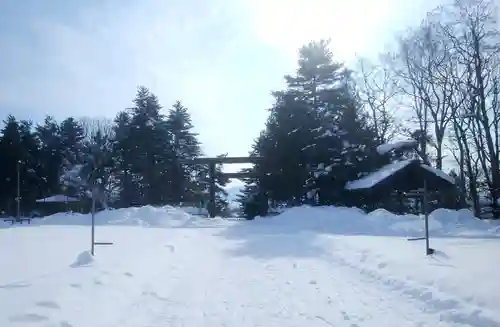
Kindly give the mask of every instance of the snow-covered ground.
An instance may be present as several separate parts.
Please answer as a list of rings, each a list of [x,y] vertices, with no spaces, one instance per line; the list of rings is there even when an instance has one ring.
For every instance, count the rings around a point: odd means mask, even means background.
[[[437,250],[435,255],[426,257],[423,241],[408,241],[407,236],[422,236],[423,220],[416,216],[397,216],[380,209],[368,215],[354,208],[291,208],[277,216],[247,221],[199,218],[172,207],[158,208],[145,207],[110,211],[97,214],[97,241],[114,242],[112,246],[99,246],[95,258],[85,251],[90,247],[90,216],[60,214],[34,221],[32,225],[2,225],[0,229],[0,327],[27,326],[81,327],[232,326],[378,326],[500,326],[500,281],[498,277],[500,245],[499,223],[477,221],[466,211],[437,210],[431,216],[431,246]]]

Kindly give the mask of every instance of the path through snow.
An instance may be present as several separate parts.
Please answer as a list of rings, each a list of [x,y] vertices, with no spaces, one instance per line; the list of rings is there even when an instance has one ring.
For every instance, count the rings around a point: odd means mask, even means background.
[[[373,283],[347,266],[334,261],[328,262],[320,259],[283,259],[259,260],[248,257],[228,257],[225,252],[231,249],[214,235],[190,231],[187,238],[182,239],[171,259],[176,265],[166,265],[159,278],[145,284],[141,293],[122,317],[108,326],[279,326],[424,326],[452,326],[451,322],[441,321],[439,315],[425,312],[411,302],[404,301],[398,292],[388,292],[382,286]],[[192,250],[192,240],[201,245],[196,251]],[[279,246],[289,246],[282,242]]]
[[[141,293],[120,318],[108,326],[247,326],[395,326],[455,326],[462,323],[466,326],[496,326],[497,322],[484,316],[480,317],[473,311],[466,314],[463,307],[458,306],[458,301],[427,301],[432,296],[411,285],[393,285],[390,279],[376,278],[370,273],[350,264],[340,255],[334,253],[328,257],[306,258],[276,258],[264,260],[245,256],[228,255],[234,249],[234,245],[222,239],[212,230],[187,230],[175,247],[175,252],[165,260],[176,264],[163,264],[163,270],[155,273],[157,277],[143,285]],[[273,246],[290,247],[296,238],[279,238]],[[193,250],[193,243],[200,245]]]

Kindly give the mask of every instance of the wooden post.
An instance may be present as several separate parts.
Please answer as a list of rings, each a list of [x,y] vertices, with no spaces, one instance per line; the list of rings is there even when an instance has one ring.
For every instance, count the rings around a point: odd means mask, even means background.
[[[210,197],[209,210],[209,214],[211,218],[215,217],[216,206],[215,199],[215,189],[216,191],[215,184],[215,162],[210,162],[209,165],[209,174],[210,182],[209,189]]]
[[[423,201],[423,208],[425,216],[425,235],[426,251],[426,255],[434,254],[434,250],[430,248],[429,243],[429,233],[428,212],[428,194],[427,183],[425,179],[424,180]]]

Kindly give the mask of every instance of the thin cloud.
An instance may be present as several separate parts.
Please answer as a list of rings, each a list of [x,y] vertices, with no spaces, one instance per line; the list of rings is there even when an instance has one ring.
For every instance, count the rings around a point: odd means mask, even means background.
[[[213,155],[226,152],[232,155],[245,155],[262,128],[273,99],[269,92],[284,87],[283,74],[294,70],[296,58],[296,49],[305,42],[320,37],[332,37],[334,49],[342,59],[348,60],[354,53],[370,51],[374,44],[386,37],[381,21],[394,19],[401,8],[391,9],[396,0],[370,1],[353,0],[347,4],[343,1],[314,0],[306,6],[296,1],[229,0],[172,2],[159,0],[131,1],[108,0],[85,2],[62,2],[51,7],[34,1],[24,6],[12,0],[3,15],[16,14],[19,19],[4,20],[0,37],[0,61],[0,115],[14,114],[20,118],[42,119],[46,113],[61,119],[67,116],[102,116],[113,117],[118,111],[130,106],[138,85],[146,85],[157,95],[166,109],[176,100],[181,100],[190,110],[206,154]],[[366,8],[358,12],[356,8]]]

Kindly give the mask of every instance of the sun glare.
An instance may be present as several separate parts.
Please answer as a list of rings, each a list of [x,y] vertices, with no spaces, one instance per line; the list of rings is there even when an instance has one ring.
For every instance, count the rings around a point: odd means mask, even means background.
[[[371,42],[384,27],[391,15],[394,7],[391,0],[374,1],[364,0],[339,1],[325,0],[309,0],[306,5],[301,1],[294,0],[285,2],[264,0],[248,0],[246,4],[248,12],[251,16],[252,28],[259,38],[265,42],[295,57],[297,48],[312,39],[331,38],[332,42],[332,47],[339,59],[347,60],[360,51],[370,46]]]

